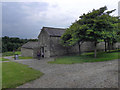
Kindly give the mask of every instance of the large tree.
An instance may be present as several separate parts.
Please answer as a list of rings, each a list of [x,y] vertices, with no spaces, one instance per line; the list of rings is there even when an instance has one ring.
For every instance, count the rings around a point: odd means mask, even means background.
[[[97,43],[102,41],[106,38],[111,37],[109,34],[114,31],[112,30],[115,29],[114,23],[114,19],[117,19],[113,17],[109,14],[116,10],[113,10],[105,12],[107,9],[107,7],[105,6],[99,9],[95,10],[94,8],[92,11],[93,12],[89,12],[86,14],[84,14],[80,16],[79,20],[75,21],[66,31],[61,38],[62,40],[63,45],[69,46],[74,45],[77,43],[80,45],[80,42],[89,41],[95,42],[94,43],[94,57],[96,57],[97,47]],[[79,50],[80,52],[80,48],[79,46]],[[111,19],[110,19],[111,17],[113,18]],[[107,35],[106,37],[104,36]]]

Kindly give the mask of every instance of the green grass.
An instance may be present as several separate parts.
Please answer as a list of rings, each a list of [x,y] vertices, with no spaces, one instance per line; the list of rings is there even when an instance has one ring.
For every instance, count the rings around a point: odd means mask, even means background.
[[[19,56],[18,59],[33,59],[33,57],[27,57]],[[14,58],[13,56],[12,58]]]
[[[44,74],[42,73],[41,72],[28,67],[29,66],[25,65],[13,62],[3,62],[2,65],[2,88],[14,88],[27,82],[38,78]]]
[[[47,63],[58,64],[71,64],[78,63],[93,62],[100,62],[105,61],[112,60],[120,58],[120,52],[114,52],[110,53],[100,52],[97,54],[97,58],[94,58],[94,53],[92,52],[90,53],[85,53],[81,55],[69,56],[65,56],[58,58],[57,57],[54,61],[50,61]]]
[[[16,54],[20,55],[22,53],[19,51],[14,52],[16,53],[12,52],[6,52],[2,53],[2,56],[14,56],[12,55]]]
[[[19,59],[34,59],[31,57],[25,57],[19,56]]]
[[[1,59],[0,57],[0,61],[9,61],[9,59],[6,59],[2,57]]]

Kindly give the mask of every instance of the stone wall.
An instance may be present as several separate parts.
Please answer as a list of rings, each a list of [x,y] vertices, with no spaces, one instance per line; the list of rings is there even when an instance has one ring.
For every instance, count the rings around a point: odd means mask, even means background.
[[[100,51],[104,51],[105,47],[105,42],[101,42],[97,44],[97,50]]]
[[[84,42],[83,44],[82,42],[81,48],[80,46],[81,52],[86,52],[95,50],[94,49],[94,43],[90,42]],[[79,53],[79,45],[77,44],[74,46],[73,46],[70,48],[68,50],[70,54],[75,53]]]
[[[38,50],[42,50],[39,48],[44,47],[44,57],[59,56],[63,55],[68,54],[78,53],[79,51],[79,45],[76,45],[72,47],[68,48],[66,48],[62,45],[61,45],[60,41],[60,37],[54,36],[49,36],[47,32],[44,30],[42,30],[38,38],[38,41],[39,49],[38,49],[33,52],[34,54],[33,56],[36,57],[36,53],[35,55],[36,51]],[[81,46],[81,52],[85,52],[94,51],[94,42],[84,42]],[[97,44],[97,50],[100,51],[104,51],[105,47],[105,43],[103,42],[101,42]],[[116,43],[115,45],[114,43],[114,48],[118,47],[119,44],[120,46],[120,43]]]
[[[42,47],[44,47],[44,57],[50,57],[50,38],[48,34],[47,34],[45,30],[42,30],[39,37],[37,38],[39,38],[38,41],[39,49]]]
[[[87,52],[94,51],[94,43],[92,42],[84,42],[81,46],[81,52]],[[72,47],[68,49],[69,53],[70,54],[75,53],[79,53],[79,45],[74,45],[76,46],[72,46]],[[105,42],[101,42],[97,44],[97,51],[104,51],[105,49]],[[114,49],[118,48],[118,45],[120,48],[120,43],[115,43],[113,46]]]
[[[24,57],[33,57],[33,49],[21,48],[21,55]]]
[[[34,48],[33,51],[33,57],[36,58],[37,58],[37,52],[39,48]]]
[[[120,50],[120,43],[115,43],[114,46],[117,50],[119,48]]]
[[[61,45],[60,41],[60,37],[50,37],[50,56],[59,56],[67,54],[67,49],[62,45]]]

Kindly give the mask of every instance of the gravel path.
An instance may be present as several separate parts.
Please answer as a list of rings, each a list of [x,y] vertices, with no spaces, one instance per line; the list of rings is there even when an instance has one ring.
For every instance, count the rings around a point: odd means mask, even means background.
[[[103,62],[88,63],[80,64],[69,64],[71,65],[63,64],[48,64],[47,62],[51,60],[53,60],[53,58],[48,58],[50,59],[36,60],[31,60],[27,61],[21,60],[22,61],[16,60],[16,62],[17,62],[28,65],[33,68],[39,70],[44,73],[44,75],[38,79],[30,82],[16,88],[117,88],[118,86],[118,60],[115,60]]]

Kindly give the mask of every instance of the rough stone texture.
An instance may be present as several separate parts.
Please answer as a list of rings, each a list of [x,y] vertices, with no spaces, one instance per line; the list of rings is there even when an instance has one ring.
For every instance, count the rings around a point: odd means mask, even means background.
[[[41,51],[41,48],[44,47],[44,57],[50,57],[50,38],[46,31],[44,30],[43,29],[38,37],[38,43],[40,51]]]
[[[120,49],[120,43],[115,43],[114,46],[115,47]]]
[[[39,70],[44,73],[44,75],[38,79],[25,84],[18,87],[19,88],[117,88],[118,86],[118,60],[116,60],[101,62],[90,63],[76,64],[65,65],[63,64],[49,64],[46,62],[53,60],[53,58],[38,60],[30,60],[26,61],[22,60],[23,61],[16,60],[16,62],[17,62],[28,65],[28,66],[33,68],[37,70]]]
[[[97,50],[101,51],[102,49],[104,52],[105,46],[105,42],[101,42],[97,44]]]
[[[62,46],[64,45],[61,45],[60,41],[60,37],[50,37],[50,56],[57,56],[64,55],[68,53],[67,50],[68,49]]]
[[[21,48],[21,53],[22,51],[21,56],[22,56],[25,57],[23,56],[28,57],[33,57],[33,49]]]
[[[81,45],[80,49],[81,47],[81,52],[86,52],[95,50],[94,49],[94,43],[90,42],[85,42]],[[78,53],[79,51],[79,45],[76,45],[68,49],[69,51],[69,53]]]
[[[38,46],[38,42],[34,41],[30,41],[28,42],[21,47],[21,55],[27,57],[32,57],[36,58],[37,56]]]

